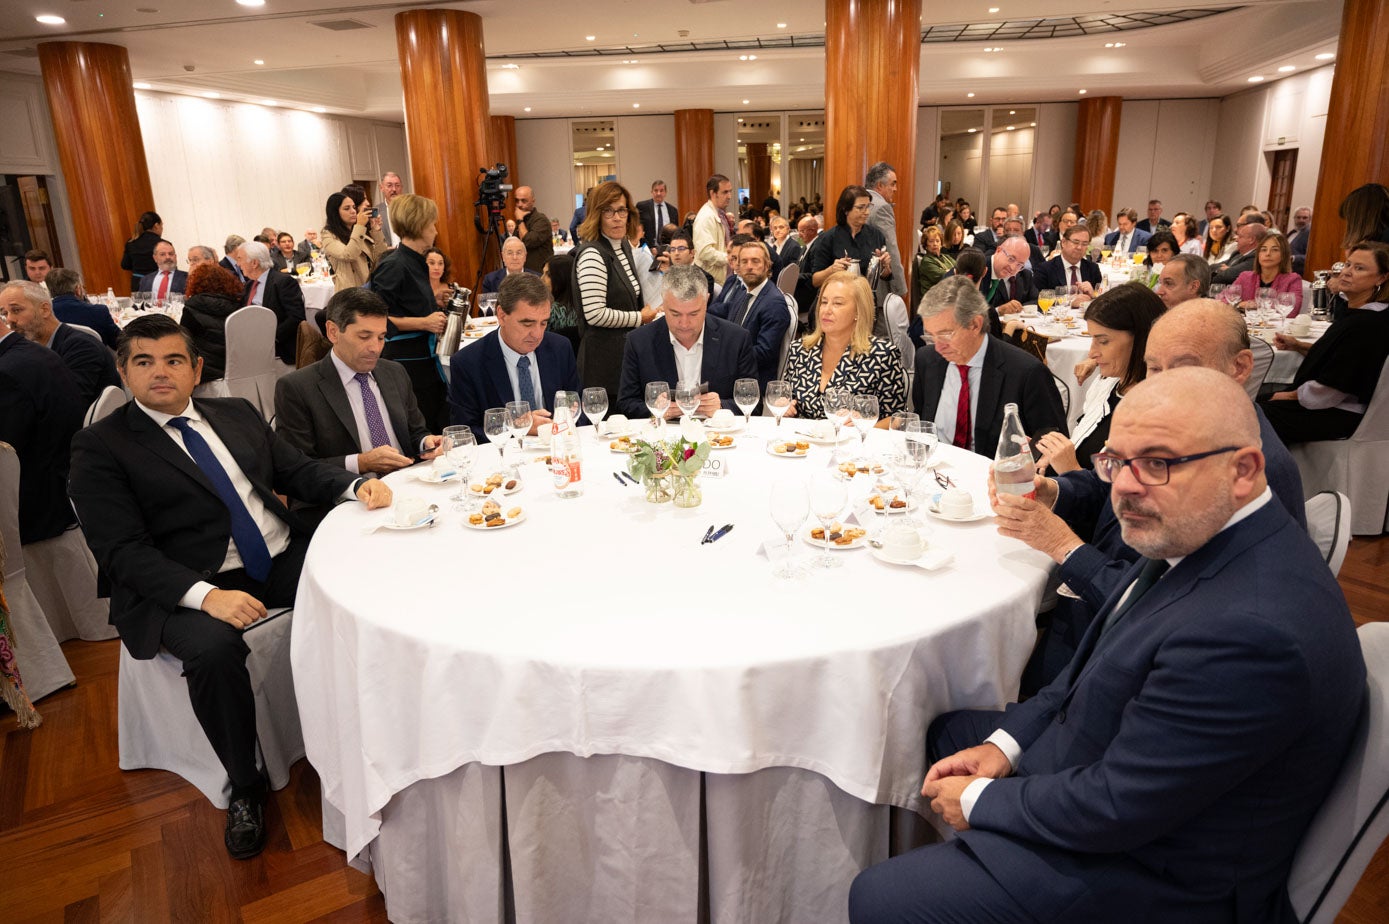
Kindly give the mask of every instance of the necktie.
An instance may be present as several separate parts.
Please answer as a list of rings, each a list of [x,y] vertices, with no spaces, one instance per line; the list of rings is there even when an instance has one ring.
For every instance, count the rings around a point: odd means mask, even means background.
[[[1165,559],[1146,559],[1126,598],[1106,617],[1099,633],[1101,638],[1113,628],[1120,620],[1157,581],[1170,566]]]
[[[1118,250],[1121,253],[1128,253],[1129,246],[1128,242],[1130,237],[1126,234],[1121,236]]]
[[[529,355],[521,355],[517,361],[517,383],[521,401],[526,401],[533,410],[537,409],[534,386],[530,371],[531,367],[531,361]]]
[[[735,297],[737,311],[731,311],[729,315],[730,319],[735,321],[739,326],[746,327],[746,321],[750,311],[751,303],[750,293],[744,287]]]
[[[185,417],[174,417],[168,423],[180,431],[187,451],[211,483],[230,514],[232,539],[236,546],[247,574],[257,581],[265,581],[271,569],[272,560],[263,535],[234,487],[226,470],[217,459],[206,440],[191,427],[191,421]]]
[[[667,223],[666,218],[666,213],[664,203],[658,203],[656,215],[656,230],[658,235]]]
[[[960,377],[960,387],[957,407],[953,445],[963,448],[968,449],[970,441],[970,402],[969,366],[965,364],[956,364]]]
[[[161,280],[159,290],[156,297],[160,300],[165,300],[167,296],[170,280],[170,274],[166,272],[161,273]]]
[[[1008,295],[1010,300],[1016,300],[1016,276],[1008,278],[1007,285]]]
[[[370,375],[366,373],[356,373],[353,377],[360,389],[364,412],[371,444],[366,450],[372,449],[390,444],[389,436],[381,410],[375,396],[370,387]]]
[[[249,306],[255,304],[255,296],[261,280],[257,279],[257,280],[252,281],[246,298],[245,305]]]
[[[1073,287],[1078,286],[1077,267],[1073,265],[1070,268],[1070,285]]]

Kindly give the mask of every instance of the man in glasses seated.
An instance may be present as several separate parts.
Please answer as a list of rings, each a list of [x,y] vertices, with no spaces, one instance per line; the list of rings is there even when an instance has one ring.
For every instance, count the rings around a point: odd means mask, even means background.
[[[653,271],[665,274],[673,266],[696,266],[693,239],[689,232],[677,231],[671,235],[669,243],[653,264]],[[698,267],[705,277],[708,291],[712,293],[716,290],[713,277],[701,267]]]
[[[1181,368],[1147,377],[1120,402],[1096,470],[1107,480],[1126,542],[1140,553],[1100,611],[1065,673],[1030,699],[1001,711],[957,711],[937,717],[927,732],[928,769],[921,794],[959,836],[885,861],[859,875],[850,891],[849,914],[855,924],[904,920],[965,922],[1116,921],[1140,909],[1149,921],[1294,921],[1286,884],[1295,849],[1339,771],[1365,698],[1365,664],[1345,599],[1314,544],[1267,487],[1257,412],[1236,381],[1213,369]]]
[[[1001,316],[1019,314],[1024,304],[1035,304],[1039,291],[1032,272],[1026,268],[1030,255],[1031,248],[1021,236],[1004,238],[990,256],[985,274],[978,284],[989,306],[989,331],[995,336],[1002,336]]]

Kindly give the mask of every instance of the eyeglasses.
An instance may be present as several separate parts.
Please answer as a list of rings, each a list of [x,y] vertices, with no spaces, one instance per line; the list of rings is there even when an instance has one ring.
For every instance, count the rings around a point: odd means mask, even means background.
[[[1128,466],[1138,484],[1149,486],[1162,486],[1169,482],[1170,470],[1173,466],[1225,453],[1237,451],[1240,447],[1229,446],[1205,452],[1178,457],[1140,457],[1128,459],[1106,452],[1095,453],[1092,458],[1094,472],[1103,482],[1112,483],[1122,469]]]
[[[943,332],[934,334],[930,332],[923,332],[923,341],[927,343],[933,343],[937,342],[946,344],[950,343],[957,334],[961,332],[961,328],[955,328]]]
[[[674,253],[681,253],[690,252],[691,248],[683,245],[670,245],[668,248],[669,252]]]
[[[856,204],[852,208],[853,211],[869,211],[871,207],[871,202],[869,203]]]
[[[602,216],[606,218],[626,218],[630,211],[625,207],[620,208],[606,208],[602,210]]]
[[[1001,249],[1000,248],[997,252],[1006,260],[1008,264],[1020,266],[1027,261],[1017,259],[1007,252]]]

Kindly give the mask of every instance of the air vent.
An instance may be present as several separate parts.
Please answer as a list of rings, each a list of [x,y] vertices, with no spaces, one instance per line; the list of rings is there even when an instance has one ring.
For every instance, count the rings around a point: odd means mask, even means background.
[[[38,53],[36,48],[29,48],[24,48],[14,49],[5,51],[5,54],[22,58],[38,58]]]
[[[370,25],[359,21],[348,19],[339,20],[311,22],[311,25],[335,32],[367,29],[374,28]]]

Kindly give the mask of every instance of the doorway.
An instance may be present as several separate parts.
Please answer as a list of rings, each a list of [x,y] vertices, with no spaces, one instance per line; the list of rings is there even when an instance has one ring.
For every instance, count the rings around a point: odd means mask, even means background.
[[[1291,194],[1295,174],[1298,150],[1294,148],[1272,152],[1270,192],[1268,198],[1268,209],[1273,218],[1274,226],[1286,232],[1290,224]]]

